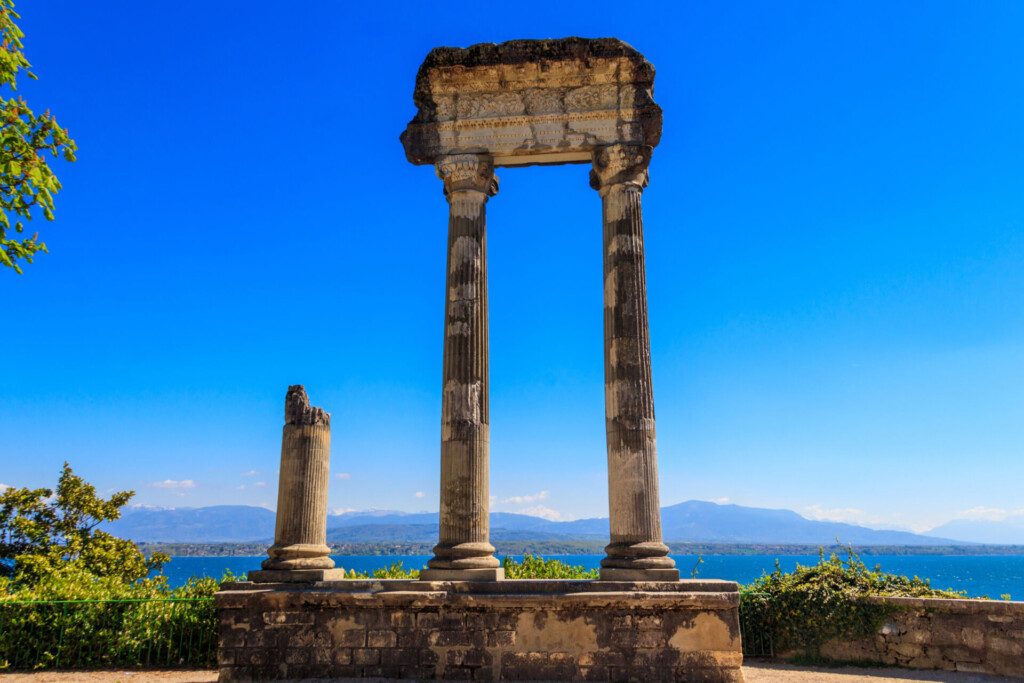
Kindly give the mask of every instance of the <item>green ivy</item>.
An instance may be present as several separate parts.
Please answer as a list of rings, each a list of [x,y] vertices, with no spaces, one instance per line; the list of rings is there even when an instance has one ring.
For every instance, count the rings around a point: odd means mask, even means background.
[[[851,548],[845,561],[833,554],[826,559],[822,551],[817,564],[808,566],[799,565],[792,573],[783,573],[777,561],[775,570],[744,587],[741,596],[741,604],[746,630],[770,635],[776,652],[792,652],[803,658],[819,659],[822,644],[835,639],[854,639],[872,635],[898,608],[866,601],[868,596],[888,596],[962,598],[966,593],[931,588],[929,580],[886,573],[877,566],[870,570]]]

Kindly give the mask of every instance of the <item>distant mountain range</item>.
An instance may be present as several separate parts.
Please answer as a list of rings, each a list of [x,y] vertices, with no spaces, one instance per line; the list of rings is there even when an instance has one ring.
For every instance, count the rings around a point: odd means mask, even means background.
[[[1023,541],[983,541],[973,535],[961,534],[953,522],[924,535],[904,531],[872,529],[845,523],[809,520],[792,511],[755,508],[692,500],[662,508],[663,537],[668,542],[730,543],[735,544],[799,544],[830,545],[838,541],[844,544],[883,546],[951,545],[974,541],[1004,543]],[[264,508],[245,506],[211,506],[200,508],[132,508],[125,510],[122,518],[103,527],[110,533],[139,542],[217,543],[222,542],[262,542],[271,540],[274,532],[275,513]],[[438,513],[406,513],[390,511],[349,512],[328,517],[328,543],[429,543],[437,540]],[[521,514],[497,512],[491,514],[491,536],[493,541],[593,541],[608,538],[608,518],[594,518],[560,522]]]
[[[927,534],[954,538],[968,539],[977,543],[1001,545],[1005,544],[1024,545],[1024,515],[1015,515],[1000,521],[982,520],[956,519],[931,530]]]

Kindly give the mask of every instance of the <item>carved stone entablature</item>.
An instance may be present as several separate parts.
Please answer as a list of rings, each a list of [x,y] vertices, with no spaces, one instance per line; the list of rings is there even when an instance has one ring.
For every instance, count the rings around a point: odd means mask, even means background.
[[[456,154],[489,154],[496,166],[590,162],[595,149],[614,144],[657,146],[661,135],[662,111],[653,100],[654,68],[637,50],[617,39],[568,38],[556,40],[519,40],[496,44],[481,44],[466,48],[436,48],[428,54],[417,75],[414,100],[419,110],[401,137],[409,161],[415,164],[435,164],[443,157]]]

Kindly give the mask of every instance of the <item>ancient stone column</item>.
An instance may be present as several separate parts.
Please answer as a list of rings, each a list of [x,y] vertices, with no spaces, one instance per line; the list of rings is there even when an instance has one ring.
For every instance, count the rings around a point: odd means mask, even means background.
[[[305,390],[301,385],[289,386],[285,403],[285,423],[283,431],[274,544],[268,550],[269,557],[262,562],[263,571],[250,572],[250,581],[318,581],[344,578],[344,570],[333,570],[334,562],[328,555],[330,549],[326,544],[326,520],[327,516],[330,448],[330,415],[321,408],[311,406]]]
[[[600,192],[603,208],[605,370],[606,422],[611,540],[601,564],[601,579],[630,581],[678,580],[679,574],[662,539],[646,292],[641,197],[648,180],[648,165],[652,150],[649,146],[616,144],[601,148],[594,153],[591,185]]]
[[[489,540],[489,446],[488,339],[485,208],[488,198],[496,194],[498,186],[490,156],[469,154],[442,157],[435,165],[449,205],[449,221],[443,369],[440,505],[440,538],[427,568],[420,574],[423,580],[495,580],[504,576]]]

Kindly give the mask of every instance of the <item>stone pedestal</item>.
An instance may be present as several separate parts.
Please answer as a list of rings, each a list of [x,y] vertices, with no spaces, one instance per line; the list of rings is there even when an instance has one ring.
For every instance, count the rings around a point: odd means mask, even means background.
[[[349,581],[304,585],[227,583],[218,594],[220,681],[371,678],[381,680],[520,680],[675,681],[713,683],[742,683],[737,584],[706,580],[646,583],[592,581],[532,580],[480,583],[395,580]]]
[[[662,539],[646,290],[641,195],[648,181],[647,169],[652,149],[646,146],[616,144],[595,151],[590,183],[601,194],[603,210],[605,374],[606,422],[611,542],[601,563],[601,578],[607,580],[650,581],[654,580],[675,581],[680,577]]]
[[[448,253],[446,283],[441,440],[440,537],[422,579],[487,581],[503,578],[503,573],[489,540],[489,367],[487,299],[486,224],[485,208],[488,198],[498,191],[491,158],[486,155],[464,154],[448,156],[437,162],[437,173],[442,180],[449,207]]]
[[[342,570],[333,570],[334,563],[328,555],[330,549],[326,544],[327,494],[329,479],[330,437],[330,416],[323,409],[311,406],[303,386],[295,385],[288,388],[285,404],[285,423],[283,431],[274,544],[268,550],[268,558],[262,564],[263,571],[250,571],[249,578],[254,581],[321,581],[330,578],[344,578]]]

